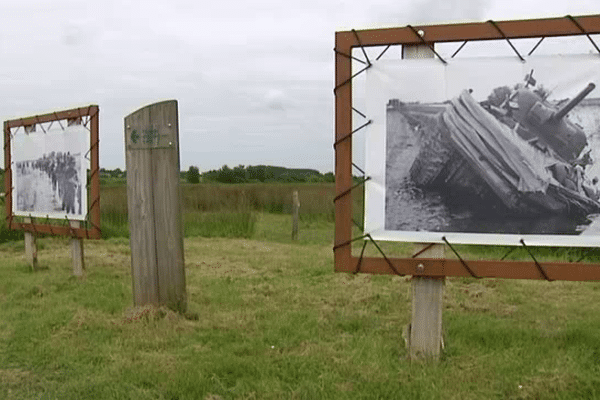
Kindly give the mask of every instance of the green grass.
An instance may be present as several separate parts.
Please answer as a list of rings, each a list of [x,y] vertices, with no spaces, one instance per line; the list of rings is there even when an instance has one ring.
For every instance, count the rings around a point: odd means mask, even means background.
[[[189,309],[199,317],[192,320],[164,309],[132,308],[129,243],[125,237],[85,242],[86,276],[82,280],[71,277],[68,239],[39,238],[39,261],[43,269],[33,274],[24,262],[22,241],[0,244],[3,261],[0,271],[0,399],[425,399],[571,399],[600,398],[600,283],[555,282],[454,278],[447,279],[444,300],[445,351],[439,364],[409,363],[401,331],[410,320],[410,280],[404,277],[334,274],[331,248],[333,223],[321,219],[301,221],[299,242],[290,241],[290,215],[255,212],[253,236],[244,239],[188,237],[184,242]],[[408,248],[397,246],[398,253]]]
[[[24,262],[23,240],[8,241],[13,233],[0,226],[0,322],[0,399],[435,399],[563,399],[600,398],[600,283],[554,282],[458,278],[447,278],[444,299],[445,350],[439,364],[408,363],[402,331],[410,319],[410,280],[404,277],[337,274],[333,272],[332,184],[290,185],[277,184],[209,185],[183,185],[187,293],[190,313],[185,317],[165,309],[131,307],[132,300],[126,200],[123,186],[102,187],[103,241],[85,241],[86,276],[82,279],[71,277],[68,238],[42,238],[38,240],[40,271],[32,273]],[[466,258],[501,258],[509,249],[503,247],[456,246]],[[299,241],[291,241],[291,192],[300,189],[301,216]],[[537,259],[579,259],[581,250],[534,249]],[[408,256],[411,245],[385,242],[380,244],[389,256]],[[354,209],[358,222],[362,198],[356,191]],[[529,256],[520,250],[509,255],[510,260]],[[371,244],[364,255],[381,256]]]
[[[218,237],[247,238],[251,237],[254,233],[257,216],[253,212],[217,212],[203,213],[197,212],[184,214],[184,233],[186,237]]]

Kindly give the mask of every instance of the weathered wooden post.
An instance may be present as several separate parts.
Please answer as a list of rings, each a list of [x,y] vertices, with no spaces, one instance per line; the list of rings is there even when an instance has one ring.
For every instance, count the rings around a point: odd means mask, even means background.
[[[434,277],[417,277],[413,276],[411,293],[412,311],[409,340],[408,339],[409,355],[410,360],[438,360],[440,355],[443,341],[442,322],[444,278]],[[419,257],[424,258],[445,258],[445,246],[436,244],[423,251],[425,246],[430,246],[427,244],[414,246],[416,251],[422,251]]]
[[[34,233],[27,231],[24,232],[25,250],[26,258],[31,267],[32,271],[38,270],[37,245],[37,239]],[[26,133],[30,133],[35,132],[35,124],[23,126]],[[31,224],[32,220],[29,216],[23,219],[25,224]]]
[[[163,305],[180,312],[185,312],[187,308],[183,244],[183,231],[179,177],[180,164],[179,159],[178,108],[176,99],[148,105],[124,118],[125,128],[128,212],[129,221],[134,305],[138,306],[148,304]]]
[[[31,267],[32,271],[38,270],[37,245],[36,236],[32,233],[28,231],[24,231],[24,237],[25,253],[27,261]],[[24,223],[28,224],[32,222],[31,218],[27,217],[24,219]]]
[[[294,189],[292,199],[292,240],[297,241],[298,239],[299,214],[299,210],[300,206],[298,191]]]
[[[71,251],[72,261],[73,275],[79,277],[83,276],[85,268],[84,259],[84,254],[83,239],[73,237],[75,238],[71,238]],[[81,225],[80,221],[69,221],[70,227],[74,229],[79,228]]]
[[[442,321],[443,299],[444,278],[424,277],[412,277],[412,315],[408,342],[409,346],[409,359],[414,360],[439,360],[442,344]],[[434,53],[428,46],[424,45],[403,46],[403,58],[434,58]],[[436,244],[421,253],[419,257],[432,258],[445,258],[445,246]],[[417,245],[415,250],[419,250],[428,245]]]
[[[84,253],[83,240],[82,238],[72,237],[71,240],[71,247],[72,265],[73,275],[79,277],[83,276],[85,267],[84,262]],[[69,118],[67,121],[67,126],[78,125],[82,125],[82,120],[80,116],[76,118]],[[69,224],[72,229],[76,229],[81,227],[81,222],[74,220],[69,222]]]

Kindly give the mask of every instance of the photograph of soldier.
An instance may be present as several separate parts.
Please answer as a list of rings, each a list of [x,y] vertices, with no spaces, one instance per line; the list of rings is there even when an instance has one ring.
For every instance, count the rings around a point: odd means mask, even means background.
[[[77,219],[83,219],[87,211],[86,194],[86,161],[80,140],[74,140],[81,138],[81,127],[69,127],[63,131],[48,133],[32,132],[21,135],[14,150],[13,175],[14,188],[13,199],[13,211],[15,215]],[[14,139],[19,139],[17,134]]]
[[[31,211],[52,213],[63,212],[68,215],[82,215],[82,205],[81,201],[83,188],[81,180],[78,175],[80,160],[79,154],[54,152],[35,160],[20,161],[16,163],[16,179],[21,183],[18,187],[16,210],[23,212]]]

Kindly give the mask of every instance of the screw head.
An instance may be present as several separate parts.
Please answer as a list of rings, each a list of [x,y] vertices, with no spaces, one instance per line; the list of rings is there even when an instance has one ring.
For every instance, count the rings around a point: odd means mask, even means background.
[[[417,34],[418,33],[420,37],[424,37],[425,33],[424,30],[418,30]]]
[[[425,268],[424,264],[420,263],[421,264],[418,264],[416,268],[417,272],[421,273],[424,272]]]

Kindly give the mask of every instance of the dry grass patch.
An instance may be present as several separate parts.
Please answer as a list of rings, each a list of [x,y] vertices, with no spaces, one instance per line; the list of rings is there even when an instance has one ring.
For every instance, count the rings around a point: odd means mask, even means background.
[[[32,372],[18,368],[13,369],[0,369],[0,381],[3,385],[12,386],[17,386],[27,382],[32,379]]]

